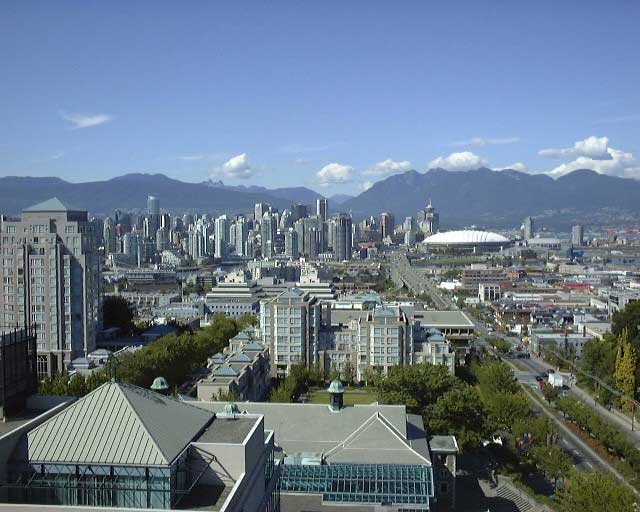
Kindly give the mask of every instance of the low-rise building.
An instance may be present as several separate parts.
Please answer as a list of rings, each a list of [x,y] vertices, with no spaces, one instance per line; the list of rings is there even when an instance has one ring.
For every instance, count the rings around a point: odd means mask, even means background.
[[[207,366],[210,370],[209,376],[197,382],[197,399],[207,401],[216,400],[222,397],[233,397],[238,400],[260,401],[264,399],[270,386],[271,376],[269,348],[263,344],[254,340],[247,331],[243,331],[230,340],[230,345],[226,347],[223,353],[218,353],[209,358]]]
[[[48,506],[47,510],[67,510],[71,507],[78,512],[103,509],[204,509],[222,512],[259,511],[276,511],[280,510],[278,478],[279,472],[274,459],[274,432],[264,428],[264,416],[257,414],[241,414],[229,404],[216,412],[185,403],[139,387],[111,380],[74,403],[66,402],[0,437],[0,472],[3,484],[2,501],[9,502],[12,512],[34,510],[34,505]]]

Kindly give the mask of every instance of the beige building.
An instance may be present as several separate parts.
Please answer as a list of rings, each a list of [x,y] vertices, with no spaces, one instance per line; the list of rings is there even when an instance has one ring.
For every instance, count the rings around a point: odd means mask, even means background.
[[[0,272],[4,292],[0,296],[1,325],[6,327],[32,325],[37,335],[38,376],[52,375],[63,368],[63,364],[79,357],[85,357],[95,349],[96,334],[101,322],[99,258],[93,226],[88,220],[87,212],[68,208],[57,197],[23,210],[20,220],[1,219],[0,249],[2,260]]]

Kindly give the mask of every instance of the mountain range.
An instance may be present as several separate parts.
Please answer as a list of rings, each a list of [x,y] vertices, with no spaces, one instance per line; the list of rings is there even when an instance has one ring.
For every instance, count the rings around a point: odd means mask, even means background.
[[[577,221],[585,223],[606,222],[608,218],[637,220],[640,216],[640,181],[603,175],[590,170],[578,170],[557,179],[542,174],[534,175],[513,170],[497,171],[481,168],[466,172],[450,172],[443,169],[432,169],[424,173],[409,171],[387,177],[355,197],[338,195],[329,201],[331,211],[350,211],[357,219],[387,211],[394,214],[398,223],[406,216],[413,216],[431,200],[439,213],[443,227],[458,227],[472,224],[497,227],[514,227],[527,215],[541,218],[546,225],[566,227]],[[159,174],[129,174],[104,181],[72,183],[54,177],[0,177],[0,213],[15,215],[26,207],[55,196],[75,207],[85,209],[94,214],[110,214],[115,209],[144,211],[147,195],[156,195],[160,200],[161,208],[170,211],[208,212],[213,214],[251,212],[256,202],[268,203],[281,210],[295,203],[313,204],[321,194],[304,187],[278,188],[272,189],[256,186],[230,186],[219,182],[187,183]]]

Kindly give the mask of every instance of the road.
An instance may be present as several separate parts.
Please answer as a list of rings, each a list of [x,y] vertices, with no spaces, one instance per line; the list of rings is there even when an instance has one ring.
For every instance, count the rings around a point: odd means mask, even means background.
[[[455,305],[441,295],[432,281],[425,276],[421,274],[412,267],[406,255],[400,252],[392,252],[390,258],[390,271],[391,279],[396,283],[405,285],[415,295],[428,294],[436,308],[440,310],[444,310],[457,309]]]

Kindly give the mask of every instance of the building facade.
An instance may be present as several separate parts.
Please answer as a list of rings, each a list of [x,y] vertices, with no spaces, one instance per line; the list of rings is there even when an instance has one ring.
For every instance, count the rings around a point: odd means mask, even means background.
[[[39,376],[52,375],[63,368],[63,364],[79,357],[84,357],[95,349],[96,334],[101,324],[100,273],[100,261],[92,224],[87,220],[87,212],[70,208],[55,198],[23,210],[21,220],[3,220],[1,227],[0,250],[2,257],[0,275],[3,285],[3,293],[0,297],[0,308],[3,326],[33,326],[37,335],[38,371]]]

